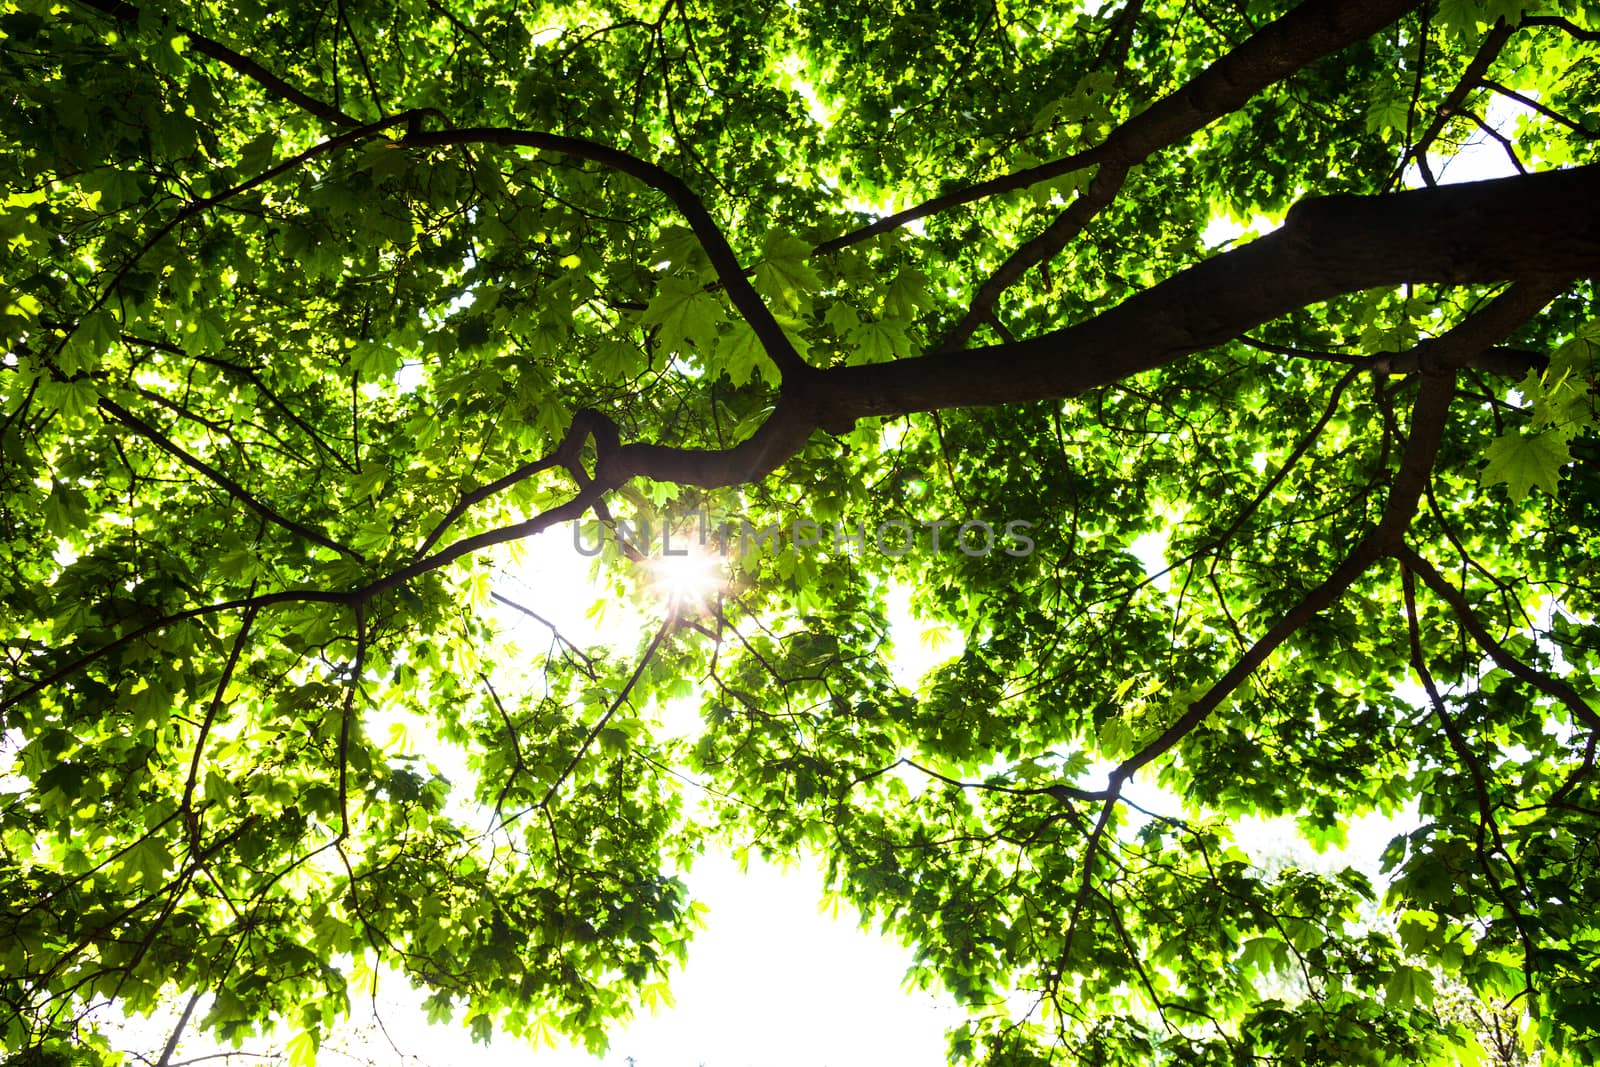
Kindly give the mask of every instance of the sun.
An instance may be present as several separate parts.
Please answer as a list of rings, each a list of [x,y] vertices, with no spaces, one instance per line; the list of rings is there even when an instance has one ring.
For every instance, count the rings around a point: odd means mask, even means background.
[[[725,587],[727,579],[723,557],[700,546],[691,546],[678,553],[652,555],[640,562],[647,572],[646,586],[650,593],[673,609],[704,608],[717,593]]]

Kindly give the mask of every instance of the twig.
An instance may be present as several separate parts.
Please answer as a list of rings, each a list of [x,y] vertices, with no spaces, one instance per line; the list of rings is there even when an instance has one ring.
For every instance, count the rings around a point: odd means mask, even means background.
[[[307,540],[364,563],[362,554],[337,542],[320,530],[285,516],[263,502],[221,471],[188,452],[159,430],[110,399],[102,397],[99,401],[100,408],[116,420],[152,442],[224,490],[231,496],[265,519]]]

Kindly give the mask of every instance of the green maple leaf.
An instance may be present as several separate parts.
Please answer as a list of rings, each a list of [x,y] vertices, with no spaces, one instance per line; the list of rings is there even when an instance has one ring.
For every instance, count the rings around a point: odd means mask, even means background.
[[[592,356],[593,366],[609,380],[616,381],[626,380],[639,372],[646,364],[646,359],[639,347],[626,337],[613,335],[603,340],[595,348]]]
[[[842,300],[834,302],[829,308],[824,317],[824,322],[842,338],[847,338],[860,327],[860,320],[854,308]]]
[[[730,331],[721,336],[714,351],[714,362],[726,373],[735,386],[746,385],[755,373],[759,372],[763,380],[774,385],[778,382],[777,368],[768,357],[755,333],[744,322],[736,322]]]
[[[707,342],[712,339],[723,316],[722,309],[716,298],[708,294],[690,278],[670,277],[662,281],[660,289],[641,316],[640,323],[646,326],[657,325],[661,327],[661,342],[669,348],[678,349],[685,339]]]
[[[847,362],[851,364],[876,363],[887,362],[910,354],[910,344],[902,322],[886,318],[864,324],[853,331],[851,337],[855,347],[847,356]]]
[[[764,243],[764,257],[754,270],[754,285],[762,295],[782,303],[792,310],[800,309],[802,294],[813,292],[822,287],[822,279],[806,261],[812,250],[807,243],[790,235],[779,233],[769,233]]]
[[[1573,459],[1561,435],[1551,430],[1532,436],[1516,431],[1509,431],[1496,439],[1487,450],[1488,461],[1481,477],[1481,485],[1506,484],[1513,501],[1521,501],[1532,487],[1537,486],[1555,494],[1561,468]]]

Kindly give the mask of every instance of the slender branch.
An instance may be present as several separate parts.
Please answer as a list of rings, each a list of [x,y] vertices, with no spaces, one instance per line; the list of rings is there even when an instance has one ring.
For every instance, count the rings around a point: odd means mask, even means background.
[[[1137,752],[1123,760],[1110,775],[1115,782],[1125,779],[1142,767],[1169,751],[1231,696],[1233,692],[1287,640],[1340,597],[1383,554],[1385,542],[1375,529],[1320,583],[1312,589],[1260,638],[1199,698],[1189,705],[1183,714]]]
[[[1431,35],[1433,5],[1431,0],[1422,6],[1417,35],[1417,49],[1416,70],[1410,99],[1407,109],[1403,143],[1408,154],[1413,143],[1413,139],[1423,85],[1428,69],[1428,46]],[[1403,172],[1406,155],[1402,155],[1402,165],[1396,173],[1396,177]]]
[[[1449,606],[1464,629],[1498,667],[1564,705],[1576,721],[1584,723],[1592,730],[1600,731],[1600,715],[1569,684],[1536,669],[1516,657],[1489,633],[1463,594],[1452,585],[1433,565],[1409,546],[1402,545],[1393,552],[1437,596]]]
[[[575,413],[567,433],[560,444],[544,457],[527,463],[496,480],[464,494],[425,538],[414,554],[420,558],[463,515],[473,506],[534,475],[558,466],[579,469],[574,473],[580,473],[579,454],[589,438],[595,436],[598,444],[602,440],[611,448],[615,438],[615,426],[603,415],[591,409],[582,409]],[[580,477],[580,484],[587,480]]]
[[[230,1050],[221,1052],[207,1054],[180,1061],[173,1062],[167,1067],[189,1067],[189,1065],[220,1059],[238,1058],[275,1059],[279,1057],[280,1053],[254,1052],[239,1050]]]
[[[265,519],[313,543],[331,549],[358,561],[365,561],[359,552],[342,545],[320,530],[285,516],[263,502],[221,471],[188,452],[156,428],[108,398],[100,398],[99,407],[116,420],[158,446],[224,490],[232,497]]]
[[[268,71],[258,63],[212,39],[185,28],[180,29],[187,43],[193,50],[223,63],[239,74],[255,82],[272,94],[295,106],[332,124],[348,128],[360,126],[359,121],[346,113],[311,96]],[[137,22],[141,11],[135,5],[117,0],[77,0],[78,3],[125,22]]]
[[[1115,810],[1126,775],[1120,773],[1120,768],[1111,773],[1105,798],[1096,822],[1087,839],[1080,865],[1081,873],[1078,887],[1074,897],[1054,978],[1058,982],[1066,969],[1085,906],[1092,891],[1094,864],[1101,850],[1101,844]]]
[[[459,32],[473,39],[488,57],[503,65],[503,60],[490,48],[488,44],[475,28],[463,21],[438,0],[427,0],[430,9],[447,20]]]
[[[1434,118],[1416,142],[1402,158],[1397,175],[1404,170],[1405,163],[1410,159],[1415,159],[1427,185],[1432,186],[1437,184],[1427,159],[1427,150],[1443,130],[1452,115],[1463,106],[1467,98],[1484,76],[1512,36],[1514,30],[1500,18],[1487,35],[1455,86],[1437,110]]]
[[[197,784],[200,766],[209,732],[223,704],[226,692],[259,609],[256,604],[246,609],[212,700],[204,716],[194,750],[180,809],[184,815],[192,851],[198,852],[201,835],[200,820],[192,805],[193,795]]]
[[[236,610],[289,604],[312,603],[347,604],[354,599],[352,593],[310,589],[298,589],[258,595],[179,611],[139,627],[92,651],[79,656],[61,667],[0,700],[0,712],[13,707],[123,647],[150,634],[180,623]]]
[[[251,384],[294,424],[312,440],[316,448],[351,473],[356,473],[354,465],[340,453],[333,449],[315,429],[286,403],[275,391],[270,388],[255,370],[213,357],[194,353],[191,358],[220,369],[226,373],[239,375]],[[145,345],[153,343],[143,339],[123,335],[123,341]],[[190,355],[175,346],[170,347],[179,354]]]
[[[1449,404],[1454,394],[1454,365],[1509,332],[1547,302],[1553,285],[1518,285],[1446,334],[1415,346],[1424,377],[1413,410],[1407,446],[1392,484],[1389,498],[1376,525],[1320,585],[1311,590],[1264,635],[1209,689],[1158,736],[1113,770],[1111,787],[1172,748],[1222,704],[1283,642],[1336,600],[1380,557],[1403,550],[1403,537],[1418,508],[1442,442]]]
[[[192,200],[161,225],[131,254],[120,265],[109,282],[78,319],[55,343],[55,351],[60,351],[86,318],[104,306],[132,270],[152,249],[181,223],[303,165],[316,157],[360,142],[396,124],[414,121],[423,111],[409,111],[358,127],[320,142],[270,167],[266,170],[213,195]]]
[[[1444,424],[1443,415],[1453,391],[1451,378],[1438,376],[1425,380],[1413,416],[1413,430],[1408,453],[1420,453],[1419,458],[1403,463],[1385,512],[1378,523],[1322,583],[1312,589],[1167,728],[1109,772],[1104,803],[1080,863],[1082,874],[1070,916],[1058,971],[1064,969],[1082,913],[1091,892],[1095,859],[1125,782],[1142,767],[1170,751],[1212,713],[1287,640],[1340,597],[1402,535],[1416,509],[1422,481],[1415,472],[1419,467],[1425,476],[1437,452]]]
[[[344,26],[366,83],[369,96],[375,107],[381,111],[381,95],[372,70],[353,23],[349,16],[344,4],[341,2],[337,4],[337,18]]]
[[[1569,19],[1559,16],[1527,16],[1521,20],[1519,27],[1530,27],[1549,26],[1558,28],[1576,39],[1588,42],[1600,42],[1600,31],[1585,29],[1578,26]]]
[[[987,782],[971,782],[945,775],[914,760],[903,757],[883,770],[901,766],[907,766],[933,779],[964,790],[974,790],[1020,796],[1048,796],[1062,803],[1067,803],[1072,800],[1104,800],[1108,794],[1104,791],[1091,791],[1061,784],[1022,788]],[[885,771],[874,772],[874,777]]]
[[[1271,354],[1292,358],[1323,362],[1330,362],[1362,367],[1370,362],[1370,357],[1358,354],[1303,349],[1262,340],[1248,336],[1241,336],[1236,340],[1249,347]]]
[[[1526,888],[1522,875],[1504,841],[1494,814],[1494,806],[1483,771],[1455,720],[1446,707],[1426,663],[1422,648],[1413,577],[1405,562],[1401,560],[1401,575],[1412,665],[1453,752],[1471,779],[1479,813],[1475,850],[1480,868],[1515,929],[1523,948],[1525,989],[1531,993],[1535,964],[1535,950],[1520,909],[1493,869],[1487,834],[1493,837],[1494,850],[1500,854],[1525,894]]]
[[[961,349],[979,326],[991,320],[999,321],[994,308],[1003,292],[1018,281],[1029,268],[1048,261],[1080,233],[1097,214],[1113,201],[1124,185],[1129,167],[1121,163],[1102,164],[1085,191],[1078,195],[1045,231],[1017,249],[976,292],[968,311],[937,346],[938,352]]]
[[[1156,151],[1176,143],[1243,105],[1253,94],[1324,56],[1371,35],[1416,6],[1419,0],[1308,0],[1257,32],[1184,85],[1117,127],[1098,145],[1072,155],[946,193],[819,245],[814,254],[827,254],[893,230],[915,220],[988,197],[1025,188],[1105,162],[1132,165]]]
[[[515,814],[503,822],[501,826],[507,825],[532,810],[546,810],[554,795],[575,769],[594,741],[620,708],[626,701],[659,647],[676,622],[676,613],[669,611],[623,687],[591,728],[564,768],[552,782],[538,803]]]
[[[1517,171],[1524,174],[1529,173],[1519,158],[1511,141],[1491,125],[1482,117],[1470,109],[1464,107],[1459,109],[1460,113],[1466,115],[1487,135],[1501,145],[1503,150]]]
[[[181,1036],[189,1021],[202,995],[200,991],[196,989],[190,996],[173,1030],[155,1067],[172,1067],[172,1059]]]
[[[1237,340],[1252,348],[1278,355],[1315,361],[1341,363],[1363,370],[1396,375],[1415,373],[1420,368],[1414,351],[1380,351],[1369,355],[1301,349],[1243,336]],[[1536,350],[1506,346],[1495,346],[1479,352],[1462,365],[1463,369],[1520,379],[1532,370],[1543,370],[1549,363],[1548,354]]]
[[[1562,125],[1585,139],[1592,140],[1600,137],[1600,131],[1591,130],[1564,116],[1536,100],[1509,88],[1498,82],[1485,77],[1479,80],[1481,85],[1518,102],[1532,110]]]
[[[528,617],[551,631],[554,640],[566,649],[568,654],[582,661],[584,673],[593,679],[596,673],[594,660],[577,644],[569,638],[551,621],[527,606],[504,595],[497,591],[491,591],[490,598]]]
[[[475,144],[497,144],[546,150],[597,163],[633,177],[667,196],[675,205],[706,252],[710,262],[734,306],[755,333],[764,350],[785,377],[799,377],[810,371],[752,285],[721,229],[703,203],[682,179],[656,164],[598,142],[535,131],[496,127],[479,127],[430,132],[411,132],[399,143],[401,147],[446,147]]]
[[[1361,372],[1360,368],[1352,368],[1335,384],[1322,414],[1274,472],[1221,533],[1210,539],[1206,545],[1189,554],[1186,559],[1163,569],[1160,574],[1168,573],[1184,563],[1220,549],[1242,530],[1252,517],[1314,445],[1337,413],[1345,390],[1353,383]]]
[[[350,669],[351,673],[341,706],[340,730],[338,740],[338,799],[340,815],[340,832],[336,843],[340,845],[340,853],[343,857],[342,842],[348,838],[350,830],[348,807],[348,758],[354,718],[355,695],[359,692],[364,671],[369,637],[364,606],[359,602],[354,606],[356,630],[356,650]]]
[[[496,799],[493,810],[495,819],[499,820],[506,795],[518,777],[526,768],[518,733],[498,694],[487,675],[480,672],[479,676],[501,718],[513,748],[514,766],[502,784]]]
[[[182,359],[190,359],[219,369],[226,375],[236,376],[249,383],[290,421],[310,438],[317,449],[351,473],[358,473],[350,461],[333,449],[313,427],[284,401],[262,378],[256,370],[220,358],[199,353],[192,353],[171,342],[123,333],[119,338],[126,344],[154,350]]]

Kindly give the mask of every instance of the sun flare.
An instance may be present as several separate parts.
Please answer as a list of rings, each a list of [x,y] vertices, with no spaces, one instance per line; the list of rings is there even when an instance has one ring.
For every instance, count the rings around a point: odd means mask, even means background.
[[[722,556],[692,546],[681,553],[653,555],[642,562],[648,572],[647,586],[651,593],[674,607],[702,607],[727,584]]]

